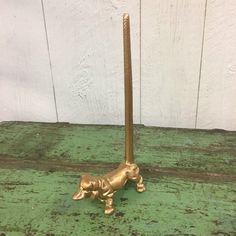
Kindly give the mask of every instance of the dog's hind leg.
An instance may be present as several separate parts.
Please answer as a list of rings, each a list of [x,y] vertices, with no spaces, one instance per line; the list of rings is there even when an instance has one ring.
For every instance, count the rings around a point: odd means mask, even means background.
[[[136,190],[139,192],[144,192],[145,191],[145,187],[143,181],[143,177],[139,174],[137,174],[137,176],[132,178],[133,179],[130,179],[136,183]]]
[[[114,210],[112,203],[113,205],[113,199],[111,198],[107,198],[105,201],[106,205],[105,206],[105,214],[112,214]]]
[[[138,177],[138,181],[136,183],[136,190],[139,192],[144,192],[145,191],[145,187],[143,182],[143,178],[140,174]]]

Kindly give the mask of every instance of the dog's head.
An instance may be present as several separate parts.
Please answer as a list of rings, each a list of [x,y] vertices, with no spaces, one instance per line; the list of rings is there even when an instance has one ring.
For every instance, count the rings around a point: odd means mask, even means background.
[[[90,197],[92,193],[93,189],[93,180],[92,176],[88,175],[85,175],[81,177],[80,186],[77,192],[73,195],[73,199],[76,200],[80,200],[86,197]]]

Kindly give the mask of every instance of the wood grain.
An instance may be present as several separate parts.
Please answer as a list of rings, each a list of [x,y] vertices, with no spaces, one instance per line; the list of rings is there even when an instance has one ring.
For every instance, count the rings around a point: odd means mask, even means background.
[[[236,182],[216,182],[194,181],[186,179],[155,176],[151,177],[145,177],[147,191],[139,195],[131,184],[116,193],[114,199],[115,213],[109,217],[105,217],[103,211],[104,205],[98,201],[87,199],[78,202],[72,200],[72,196],[78,186],[79,177],[84,172],[56,172],[25,170],[5,170],[0,168],[0,200],[1,204],[0,211],[1,218],[0,225],[0,235],[6,235],[29,236],[48,235],[67,236],[90,235],[88,236],[101,235],[111,236],[118,235],[135,235],[139,236],[146,235],[150,236],[163,235],[230,235],[235,236],[235,213],[236,209],[235,198]],[[93,171],[93,175],[100,175],[99,168]]]
[[[196,1],[182,0],[174,0],[162,1],[147,0],[141,7],[142,14],[141,21],[141,51],[142,49],[141,60],[142,69],[141,78],[141,122],[147,125],[151,125],[169,127],[179,127],[194,128],[195,122],[200,61],[201,57],[201,49],[204,20],[205,0]]]
[[[136,1],[123,1],[113,0],[109,1],[55,0],[48,1],[40,0],[32,1],[22,0],[20,5],[16,0],[0,1],[0,12],[1,16],[0,27],[0,120],[12,120],[53,122],[57,120],[55,100],[53,94],[53,85],[55,85],[59,121],[92,124],[124,124],[123,52],[122,37],[122,14],[127,11],[131,17],[131,29],[133,72],[134,102],[134,122],[149,125],[167,127],[204,128],[202,129],[220,128],[230,130],[236,130],[236,25],[236,4],[234,0],[168,0],[164,1],[156,0]],[[50,70],[50,61],[49,54],[50,52],[52,70]],[[41,2],[44,6],[45,21]],[[48,34],[48,50],[46,31]]]
[[[230,130],[236,130],[236,2],[233,0],[226,1],[222,0],[209,0],[207,6],[204,47],[203,54],[199,102],[199,106],[197,124],[197,128],[216,128],[214,127]]]
[[[24,120],[45,121],[56,122],[56,117],[49,63],[48,56],[43,19],[41,4],[40,0],[34,1],[24,0],[20,1],[14,0],[8,1],[0,1],[0,13],[1,17],[0,24],[0,50],[1,54],[0,61],[0,120]]]
[[[123,127],[117,126],[77,125],[61,123],[1,122],[0,127],[0,235],[34,236],[103,235],[133,235],[137,236],[176,235],[188,236],[201,235],[218,235],[235,236],[236,208],[235,194],[236,184],[236,132],[222,131],[209,131],[157,128],[140,126],[136,127],[137,153],[137,161],[141,169],[147,191],[139,195],[135,190],[133,184],[129,183],[121,190],[116,193],[114,198],[115,214],[105,218],[103,211],[104,205],[97,201],[90,199],[85,199],[81,201],[72,201],[72,195],[77,189],[80,176],[86,172],[96,175],[101,175],[113,169],[117,163],[123,160],[124,133]]]
[[[124,12],[129,12],[131,19],[131,33],[133,65],[134,109],[134,122],[140,123],[140,92],[139,57],[140,47],[139,43],[140,39],[139,22],[139,1],[132,0],[127,2],[114,0],[110,1],[84,1],[80,0],[60,1],[53,0],[44,2],[50,49],[58,108],[59,121],[65,121],[75,123],[118,124],[124,124],[124,95],[123,56],[122,33],[122,16]]]
[[[48,123],[6,122],[0,124],[0,165],[2,168],[10,165],[14,167],[20,166],[31,167],[38,169],[44,168],[61,170],[60,166],[67,167],[76,171],[76,166],[70,164],[82,164],[89,169],[97,169],[96,164],[101,168],[112,164],[114,168],[124,159],[124,129],[119,126],[110,126],[78,125],[63,123]],[[139,126],[135,126],[135,134],[134,138],[135,150],[135,161],[144,167],[145,172],[171,174],[183,176],[186,172],[188,176],[205,178],[210,175],[224,179],[223,175],[232,175],[236,176],[236,132],[222,131],[213,131],[172,129]],[[54,169],[51,162],[55,163]]]

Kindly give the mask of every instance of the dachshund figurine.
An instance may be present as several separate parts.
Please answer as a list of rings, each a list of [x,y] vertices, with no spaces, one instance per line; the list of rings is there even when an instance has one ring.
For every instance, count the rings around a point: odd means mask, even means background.
[[[133,142],[133,111],[132,88],[132,75],[131,56],[130,33],[130,27],[129,16],[126,12],[123,16],[123,31],[124,53],[124,62],[125,102],[125,163],[120,164],[118,168],[104,176],[92,177],[94,176],[86,175],[82,176],[80,182],[80,186],[78,190],[73,197],[74,200],[80,200],[84,198],[89,197],[105,202],[105,214],[110,214],[114,211],[113,204],[113,197],[115,193],[125,185],[127,181],[131,181],[135,182],[137,191],[142,193],[145,189],[142,176],[139,173],[139,167],[134,163]]]
[[[121,163],[118,168],[104,176],[92,177],[94,176],[87,175],[81,176],[80,187],[73,197],[74,200],[80,200],[87,197],[90,197],[94,199],[98,199],[106,204],[105,207],[105,214],[110,214],[114,212],[113,203],[113,195],[126,184],[128,180],[135,182],[137,191],[142,193],[145,189],[142,176],[139,173],[139,168],[136,164],[132,163],[133,164],[127,163]]]

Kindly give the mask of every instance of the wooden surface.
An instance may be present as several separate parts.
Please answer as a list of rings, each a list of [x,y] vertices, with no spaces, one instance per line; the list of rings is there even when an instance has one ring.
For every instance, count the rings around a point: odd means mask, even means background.
[[[52,64],[54,78],[59,120],[77,123],[124,124],[124,111],[123,46],[123,30],[122,17],[124,12],[129,12],[131,20],[131,29],[133,69],[134,103],[134,119],[136,123],[140,123],[140,79],[139,68],[140,64],[139,57],[140,46],[139,11],[139,1],[132,0],[127,2],[111,1],[97,1],[91,4],[91,1],[80,1],[76,0],[68,1],[64,0],[59,2],[56,0],[52,1],[45,1],[45,11]]]
[[[208,1],[204,43],[200,88],[199,107],[197,123],[197,128],[212,128],[216,127],[231,130],[236,130],[236,43],[236,1],[232,0],[228,1],[219,0],[213,1]]]
[[[236,130],[236,117],[235,40],[235,25],[236,17],[234,0],[169,0],[123,1],[113,0],[109,1],[55,0],[48,1],[42,0],[22,0],[20,5],[17,0],[0,1],[0,11],[1,15],[0,28],[0,120],[24,120],[54,122],[58,120],[76,123],[111,124],[123,124],[124,119],[123,78],[122,18],[123,12],[129,12],[131,17],[131,26],[134,88],[134,107],[135,123],[165,127],[210,128],[220,128],[230,130]]]
[[[141,61],[142,70],[141,79],[142,88],[141,105],[141,120],[144,125],[154,125],[168,127],[176,127],[195,128],[197,96],[198,90],[199,70],[201,58],[201,52],[205,5],[205,0],[197,1],[188,1],[182,0],[164,1],[149,0],[142,3],[142,8]]]
[[[0,13],[1,17],[0,24],[0,50],[1,54],[0,59],[0,120],[10,120],[39,121],[56,122],[56,117],[52,81],[50,71],[48,55],[42,11],[41,0],[32,1],[22,0],[19,5],[18,1],[11,0],[9,1],[0,1]]]
[[[72,194],[77,188],[80,175],[88,171],[93,174],[100,174],[112,169],[123,159],[123,140],[124,132],[121,126],[102,126],[72,125],[65,123],[50,124],[36,123],[5,122],[0,124],[0,235],[28,235],[152,235],[236,235],[236,160],[236,132],[228,132],[217,130],[212,131],[154,128],[139,126],[135,127],[136,151],[136,159],[139,164],[146,183],[147,191],[141,194],[137,193],[132,184],[128,184],[125,188],[117,193],[115,199],[115,213],[111,216],[104,216],[102,203],[88,199],[78,202],[72,201]]]

